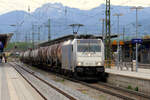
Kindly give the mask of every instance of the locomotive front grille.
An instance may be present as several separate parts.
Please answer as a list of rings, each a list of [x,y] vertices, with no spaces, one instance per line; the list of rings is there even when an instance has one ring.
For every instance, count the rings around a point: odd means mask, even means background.
[[[96,74],[100,72],[104,72],[104,67],[77,67],[76,70],[78,73],[83,73],[87,75],[91,75]]]
[[[86,62],[85,65],[90,66],[95,64],[92,62]]]

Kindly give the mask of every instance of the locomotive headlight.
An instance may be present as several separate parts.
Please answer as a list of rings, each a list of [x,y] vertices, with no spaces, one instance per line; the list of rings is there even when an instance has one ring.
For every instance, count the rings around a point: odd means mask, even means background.
[[[99,66],[103,64],[101,62],[97,62],[97,63],[95,64]]]
[[[88,55],[89,56],[91,56],[90,52]]]
[[[78,62],[77,65],[79,66],[83,65],[83,62]]]

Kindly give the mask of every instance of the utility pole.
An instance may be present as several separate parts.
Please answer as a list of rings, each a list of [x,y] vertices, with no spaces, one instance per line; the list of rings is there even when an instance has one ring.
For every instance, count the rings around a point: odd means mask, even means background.
[[[125,54],[123,54],[124,51],[125,53],[125,47],[123,47],[122,55],[122,62],[124,62],[124,58]],[[123,28],[123,41],[125,44],[125,38],[124,40],[125,32],[125,25]]]
[[[27,34],[27,32],[25,35],[25,40],[26,44],[28,41],[27,37],[28,39]]]
[[[28,42],[29,44],[28,39],[28,35],[26,31],[25,36],[25,42],[27,45],[26,49],[28,49]]]
[[[19,30],[18,25],[19,27],[18,23],[16,24],[14,24],[10,26],[15,26],[16,28],[16,29],[15,36],[16,34],[15,38],[16,44],[18,41],[18,28]]]
[[[124,38],[125,34],[125,25],[123,28],[123,43],[125,40]]]
[[[136,40],[138,37],[138,10],[143,9],[145,8],[138,6],[140,7],[132,7],[131,9],[137,10],[136,11]],[[138,43],[136,43],[136,72],[138,72]]]
[[[29,33],[31,32],[27,33],[27,37],[28,37],[29,43],[31,43],[31,33]],[[29,17],[31,17],[30,9],[30,5],[28,5],[28,9]],[[32,27],[33,29],[33,26]],[[30,36],[28,36],[28,35],[29,35]]]
[[[48,40],[51,40],[51,36],[50,29],[50,17],[48,20],[48,27],[47,25],[48,29]]]
[[[32,46],[34,50],[34,24],[32,24]]]
[[[105,38],[105,53],[106,67],[110,67],[109,68],[111,67],[110,63],[111,65],[111,53],[112,55],[111,50],[111,27],[110,14],[110,0],[106,0],[106,16],[105,20],[106,22],[105,21],[106,25],[106,31],[105,35],[106,33]]]
[[[118,21],[116,22],[118,22],[117,26],[118,34],[117,32],[118,36],[118,41],[117,45],[118,49],[117,50],[118,56],[117,65],[117,69],[119,69],[120,57],[120,40],[119,42],[120,34],[119,35],[120,31],[119,28],[120,30],[120,16],[124,15],[120,13],[116,13],[116,14],[113,15],[116,16],[117,16]]]
[[[65,7],[65,23],[67,27],[67,16],[68,10],[67,12],[67,7]]]
[[[16,44],[17,40],[16,42],[17,38],[17,25],[16,24],[13,24],[9,26],[16,27],[16,30],[13,32],[15,33],[13,39],[14,37],[14,44],[16,48]]]
[[[30,33],[26,32],[25,39],[26,44],[28,42],[30,42]],[[28,11],[30,17],[30,6],[28,4]],[[28,37],[28,35],[29,35],[29,36]]]
[[[102,22],[102,36],[104,40],[104,35],[105,23],[105,19],[103,17]]]
[[[40,26],[38,26],[38,42],[40,42]]]

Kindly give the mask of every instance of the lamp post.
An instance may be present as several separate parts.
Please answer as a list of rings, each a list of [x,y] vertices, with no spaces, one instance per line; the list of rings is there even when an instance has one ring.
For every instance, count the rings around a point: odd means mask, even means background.
[[[118,33],[118,37],[117,50],[118,56],[117,65],[117,69],[119,69],[120,56],[120,50],[119,39],[120,33],[119,35],[120,30],[119,32],[120,26],[120,22],[119,24],[120,19],[121,18],[119,17],[124,15],[120,13],[117,13],[112,16],[117,16],[118,21],[117,28]]]
[[[144,9],[144,8],[140,6],[138,7],[133,7],[130,9],[136,10],[136,40],[138,37],[138,10],[143,9]],[[138,72],[138,43],[136,43],[136,72]]]
[[[102,31],[102,35],[103,39],[105,38],[104,34],[105,26],[105,19],[103,18],[99,21],[102,21],[102,29],[101,27]]]
[[[9,26],[16,27],[15,35],[14,36],[15,40],[14,41],[15,47],[16,49],[17,37],[17,33],[18,29],[16,24],[13,24]]]
[[[15,27],[18,25],[15,24],[13,24],[9,26]],[[15,34],[15,36],[16,34],[15,39],[17,35],[16,32],[17,34],[17,28]],[[15,41],[17,40],[16,38]]]

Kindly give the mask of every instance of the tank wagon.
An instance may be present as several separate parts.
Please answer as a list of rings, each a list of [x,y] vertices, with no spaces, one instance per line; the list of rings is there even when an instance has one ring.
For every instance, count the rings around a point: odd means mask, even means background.
[[[40,47],[36,49],[32,50],[29,50],[25,52],[20,54],[20,58],[23,62],[32,64],[33,65],[43,65],[47,67],[51,70],[66,75],[72,75],[77,78],[81,80],[96,79],[102,79],[100,78],[104,77],[104,70],[105,72],[104,65],[104,45],[102,39],[98,37],[96,37],[92,35],[85,36],[83,35],[77,36],[72,35],[68,36],[56,39],[39,45]]]

